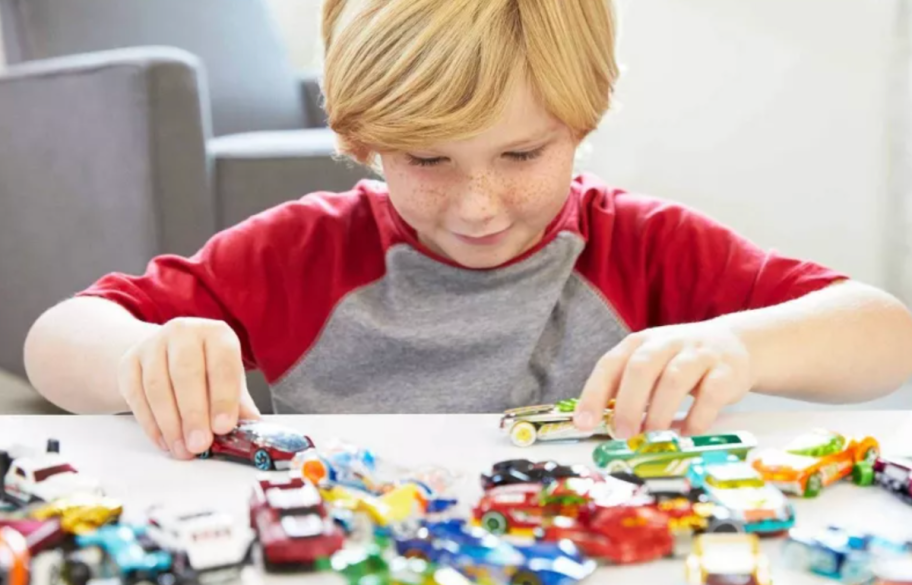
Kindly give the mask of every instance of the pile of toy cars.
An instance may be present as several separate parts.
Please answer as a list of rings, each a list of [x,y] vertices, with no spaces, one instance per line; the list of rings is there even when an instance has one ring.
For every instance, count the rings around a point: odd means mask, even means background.
[[[812,532],[798,525],[792,497],[816,498],[836,481],[849,480],[860,486],[879,485],[910,502],[912,460],[882,455],[874,437],[850,438],[836,432],[817,430],[799,436],[783,450],[760,449],[751,433],[737,432],[685,437],[670,431],[649,432],[625,440],[613,439],[611,408],[592,434],[572,430],[573,399],[556,404],[507,411],[499,426],[515,445],[526,448],[540,441],[588,439],[601,434],[607,439],[594,444],[591,466],[522,458],[501,461],[479,474],[482,496],[459,511],[456,495],[464,479],[441,466],[406,468],[359,446],[332,441],[320,446],[299,431],[261,422],[243,422],[230,434],[218,437],[202,458],[221,457],[256,467],[246,511],[249,521],[238,525],[236,511],[152,507],[127,522],[121,502],[106,494],[98,482],[81,474],[60,452],[60,444],[50,439],[42,452],[14,447],[0,452],[0,492],[6,509],[0,511],[0,585],[100,585],[101,580],[126,585],[204,585],[239,581],[248,568],[259,567],[268,572],[334,571],[352,585],[463,585],[469,583],[516,585],[571,585],[588,579],[599,566],[674,560],[681,564],[681,584],[770,585],[774,570],[760,548],[760,538],[781,538],[783,566],[851,584],[912,582],[912,543],[833,526]]]

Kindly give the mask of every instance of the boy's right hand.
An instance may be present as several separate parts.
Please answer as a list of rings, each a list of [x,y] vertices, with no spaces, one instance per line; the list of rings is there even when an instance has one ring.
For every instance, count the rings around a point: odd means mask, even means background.
[[[154,333],[128,350],[121,359],[118,375],[118,389],[145,432],[152,441],[178,459],[189,459],[206,450],[212,442],[213,434],[226,434],[235,427],[239,419],[253,419],[261,417],[247,389],[239,339],[225,322],[195,318],[178,318],[158,327]]]

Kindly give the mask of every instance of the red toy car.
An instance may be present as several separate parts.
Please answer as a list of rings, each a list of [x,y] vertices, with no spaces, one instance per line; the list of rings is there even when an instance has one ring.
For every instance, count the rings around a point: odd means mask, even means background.
[[[234,430],[224,435],[216,435],[210,448],[198,456],[203,460],[216,455],[252,462],[254,466],[263,471],[290,468],[291,459],[298,453],[314,448],[314,442],[307,436],[299,433],[294,430],[260,421],[241,421]]]
[[[254,488],[249,502],[251,526],[257,534],[262,548],[264,565],[270,570],[289,565],[311,565],[320,559],[328,558],[343,546],[344,540],[343,532],[328,514],[320,493],[312,483],[299,477],[261,476]]]
[[[55,517],[44,520],[14,517],[0,517],[0,528],[12,528],[24,537],[31,556],[62,546],[67,536],[61,525],[60,519]]]
[[[912,458],[906,457],[881,455],[875,461],[873,467],[875,482],[902,498],[907,502],[912,503]]]
[[[544,528],[541,536],[544,541],[557,541],[568,539],[578,546],[585,555],[618,564],[641,563],[671,556],[674,552],[675,543],[666,515],[650,506],[623,506],[597,507],[591,513],[582,515],[577,518],[557,517]]]

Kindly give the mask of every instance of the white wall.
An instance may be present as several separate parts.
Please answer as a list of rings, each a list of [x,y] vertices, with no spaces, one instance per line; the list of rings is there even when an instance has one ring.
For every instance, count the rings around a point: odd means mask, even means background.
[[[764,246],[823,262],[868,282],[884,286],[887,280],[884,236],[888,179],[887,91],[894,3],[844,0],[620,0],[622,24],[619,60],[627,67],[618,89],[619,110],[610,114],[593,139],[594,153],[587,167],[620,186],[682,201],[715,216]]]
[[[276,22],[282,33],[291,53],[293,63],[300,69],[309,69],[316,66],[320,49],[320,12],[321,0],[267,0],[272,9]]]

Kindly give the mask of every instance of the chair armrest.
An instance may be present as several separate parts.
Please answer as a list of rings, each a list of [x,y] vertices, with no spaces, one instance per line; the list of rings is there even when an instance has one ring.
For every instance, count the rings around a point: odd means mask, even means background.
[[[110,271],[141,272],[151,257],[163,252],[192,253],[215,231],[205,141],[209,134],[208,110],[200,96],[205,96],[197,60],[188,53],[174,49],[153,47],[103,52],[15,65],[0,74],[0,177],[0,272],[3,284],[0,288],[0,367],[22,374],[22,344],[30,324],[42,311]]]

